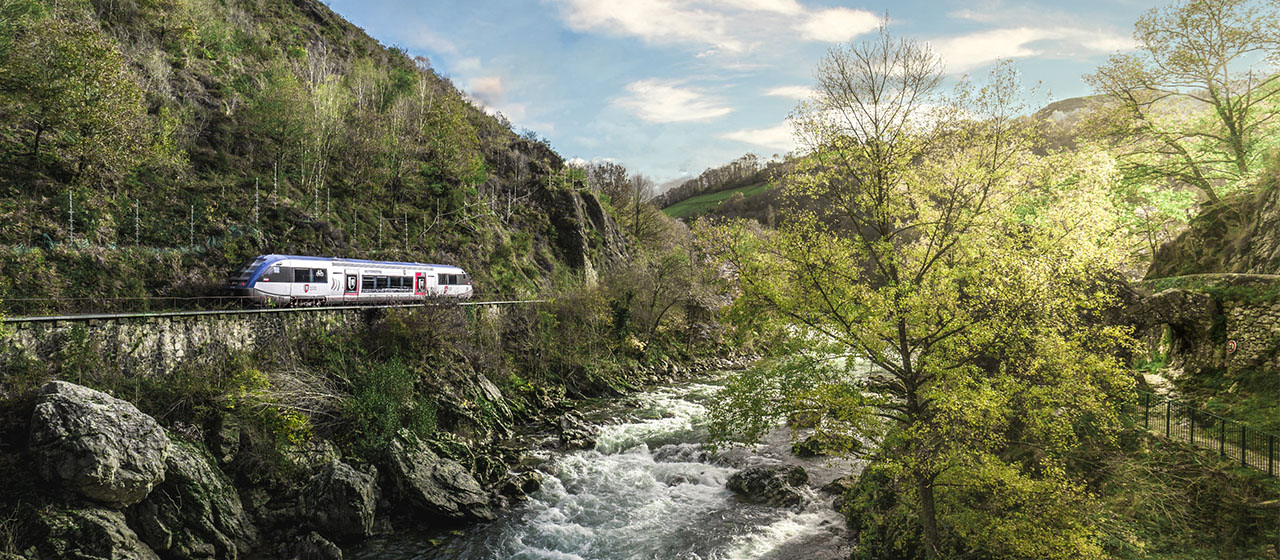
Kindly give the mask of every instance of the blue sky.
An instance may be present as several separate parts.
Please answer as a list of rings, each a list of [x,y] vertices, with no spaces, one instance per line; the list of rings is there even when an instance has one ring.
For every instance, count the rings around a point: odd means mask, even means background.
[[[666,184],[688,177],[752,151],[764,159],[793,148],[785,118],[811,85],[814,66],[833,44],[866,38],[887,10],[892,32],[928,41],[944,58],[953,80],[966,73],[981,77],[997,58],[1013,59],[1027,84],[1040,83],[1054,100],[1090,93],[1081,78],[1115,51],[1132,47],[1132,22],[1159,2],[1151,0],[1086,0],[1063,2],[872,0],[861,2],[805,0],[327,0],[330,7],[380,41],[429,58],[437,71],[448,77],[490,111],[500,111],[514,123],[516,130],[533,129],[566,158],[615,161]]]

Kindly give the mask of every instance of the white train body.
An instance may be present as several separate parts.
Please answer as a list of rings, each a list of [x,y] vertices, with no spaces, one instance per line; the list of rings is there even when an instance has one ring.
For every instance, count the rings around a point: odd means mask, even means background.
[[[262,255],[244,264],[230,277],[228,287],[237,294],[251,297],[255,303],[279,305],[332,305],[421,301],[430,298],[469,298],[473,292],[469,276],[461,268],[447,265],[285,255]]]

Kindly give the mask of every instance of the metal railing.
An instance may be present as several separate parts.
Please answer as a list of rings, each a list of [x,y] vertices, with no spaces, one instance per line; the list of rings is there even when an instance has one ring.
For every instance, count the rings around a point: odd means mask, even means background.
[[[1280,459],[1277,455],[1280,436],[1250,427],[1244,423],[1198,409],[1194,403],[1167,398],[1147,392],[1140,392],[1131,412],[1135,423],[1172,441],[1185,443],[1217,453],[1222,461],[1232,461],[1243,467],[1249,467],[1274,477],[1280,467]]]

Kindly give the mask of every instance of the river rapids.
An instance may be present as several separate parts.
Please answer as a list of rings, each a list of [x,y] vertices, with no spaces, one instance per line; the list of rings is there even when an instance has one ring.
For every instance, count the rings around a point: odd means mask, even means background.
[[[364,543],[359,550],[348,551],[347,558],[407,560],[711,560],[784,559],[829,560],[848,558],[850,552],[842,517],[830,507],[834,496],[817,489],[858,467],[854,463],[821,458],[800,459],[790,454],[790,431],[781,427],[758,445],[711,452],[706,449],[706,403],[719,388],[716,384],[688,383],[606,401],[583,415],[601,428],[594,449],[570,452],[534,451],[543,477],[542,487],[526,501],[502,512],[496,521],[449,534],[401,534]],[[811,478],[802,506],[783,508],[746,504],[724,487],[732,473],[755,464],[801,464]]]

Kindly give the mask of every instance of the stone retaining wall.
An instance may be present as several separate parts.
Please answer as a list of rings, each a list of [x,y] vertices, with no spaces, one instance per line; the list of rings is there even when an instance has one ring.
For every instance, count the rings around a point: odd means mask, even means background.
[[[10,333],[0,344],[0,352],[20,352],[37,361],[59,356],[64,348],[89,345],[106,355],[114,355],[123,370],[148,375],[164,375],[170,373],[183,361],[215,351],[255,349],[277,341],[360,327],[384,310],[320,309],[274,313],[210,315],[175,317],[128,318],[109,320],[67,321],[10,324]]]

